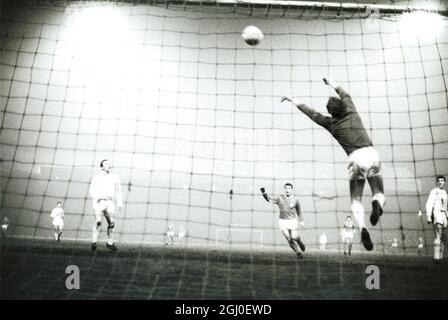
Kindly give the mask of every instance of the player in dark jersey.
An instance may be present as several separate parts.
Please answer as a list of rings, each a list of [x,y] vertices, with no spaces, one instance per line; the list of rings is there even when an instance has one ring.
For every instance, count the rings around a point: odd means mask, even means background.
[[[283,234],[290,245],[290,246],[294,251],[299,259],[304,258],[300,250],[305,251],[305,247],[298,234],[298,220],[300,220],[300,226],[304,229],[304,221],[301,212],[300,203],[297,197],[293,196],[293,185],[287,182],[284,186],[284,193],[273,197],[270,196],[266,193],[264,188],[260,189],[265,200],[271,203],[277,204],[280,210],[279,219],[279,226]]]
[[[295,104],[300,111],[307,115],[310,119],[330,132],[331,135],[335,138],[345,151],[349,159],[348,164],[350,184],[351,204],[351,210],[361,232],[361,241],[364,247],[369,251],[373,249],[373,244],[364,221],[364,209],[361,200],[366,179],[369,184],[373,194],[372,207],[372,212],[370,216],[370,221],[372,225],[376,225],[383,212],[385,201],[383,184],[381,163],[377,151],[373,148],[371,140],[354,105],[350,95],[340,86],[328,79],[323,79],[325,84],[333,88],[340,97],[330,97],[327,103],[327,110],[331,116],[325,116],[314,110],[295,98],[283,97],[281,101],[289,101]]]

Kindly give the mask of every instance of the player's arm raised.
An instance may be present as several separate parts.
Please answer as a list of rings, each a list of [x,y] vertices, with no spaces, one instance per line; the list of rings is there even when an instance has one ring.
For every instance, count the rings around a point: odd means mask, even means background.
[[[266,192],[264,187],[261,187],[260,190],[263,196],[266,201],[272,203],[277,204],[277,199],[270,197]]]
[[[312,120],[319,125],[325,128],[327,128],[331,123],[331,118],[326,116],[323,116],[321,113],[317,112],[312,108],[303,103],[298,99],[296,98],[286,97],[282,97],[281,102],[288,101],[292,103],[302,112],[306,115]]]
[[[334,89],[339,96],[345,107],[353,111],[357,111],[352,100],[351,96],[340,86],[335,82],[328,78],[323,78],[323,82],[327,85]]]

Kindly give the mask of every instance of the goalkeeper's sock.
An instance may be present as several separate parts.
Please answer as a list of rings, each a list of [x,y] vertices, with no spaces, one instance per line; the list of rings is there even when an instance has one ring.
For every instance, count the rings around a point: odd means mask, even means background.
[[[361,231],[363,231],[361,230],[367,226],[365,226],[364,217],[364,208],[360,201],[354,200],[351,206],[351,210],[353,215],[354,216],[360,230]]]

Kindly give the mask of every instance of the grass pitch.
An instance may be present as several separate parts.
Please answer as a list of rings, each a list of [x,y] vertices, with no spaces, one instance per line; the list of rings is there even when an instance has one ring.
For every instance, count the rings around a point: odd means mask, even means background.
[[[271,251],[260,251],[228,250],[212,248],[190,248],[155,246],[137,246],[118,244],[118,252],[107,251],[104,244],[99,243],[97,252],[92,252],[88,242],[63,241],[57,244],[49,240],[35,240],[3,238],[1,246],[1,299],[191,299],[248,299],[252,300],[265,299],[448,299],[448,262],[445,257],[442,264],[434,265],[430,257],[383,255],[372,253],[356,253],[348,257],[335,253],[305,252],[305,259],[298,261],[292,252],[283,250]],[[65,283],[68,276],[65,272],[68,265],[76,265],[80,271],[80,290],[67,290]],[[377,265],[380,271],[380,290],[368,290],[365,283],[368,276],[365,269],[369,265]]]

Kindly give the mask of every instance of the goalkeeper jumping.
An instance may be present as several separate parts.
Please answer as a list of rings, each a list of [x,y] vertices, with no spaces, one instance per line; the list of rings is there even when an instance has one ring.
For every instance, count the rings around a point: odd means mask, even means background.
[[[298,98],[283,97],[281,101],[289,101],[296,105],[296,107],[316,123],[329,131],[342,147],[348,156],[349,183],[350,187],[351,203],[351,211],[356,221],[361,232],[361,241],[365,249],[369,251],[373,249],[373,244],[368,230],[364,221],[364,208],[362,204],[362,196],[366,179],[369,184],[373,195],[372,204],[372,211],[370,217],[370,221],[373,226],[377,224],[382,213],[385,202],[381,163],[378,153],[374,148],[370,138],[357,111],[350,95],[340,86],[328,79],[324,78],[324,83],[335,90],[339,97],[330,97],[327,103],[327,111],[332,116],[325,116],[304,104]]]

